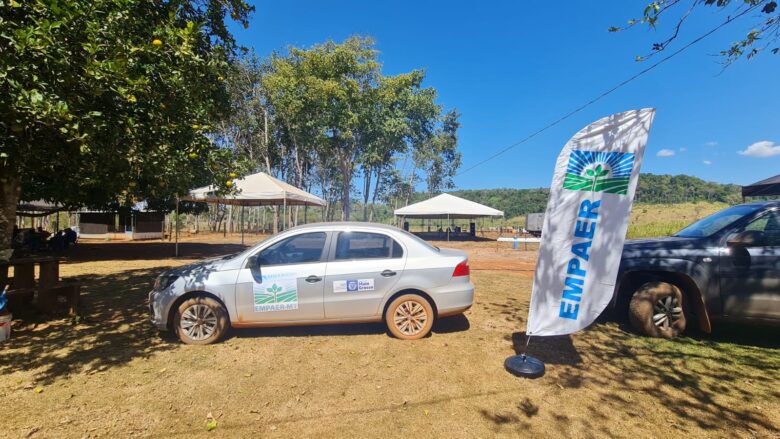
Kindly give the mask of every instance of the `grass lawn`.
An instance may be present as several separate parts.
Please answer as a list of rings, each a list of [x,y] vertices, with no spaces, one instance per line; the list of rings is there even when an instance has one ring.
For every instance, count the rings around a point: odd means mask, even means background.
[[[530,353],[547,362],[547,374],[536,381],[518,379],[503,371],[503,360],[522,346],[531,285],[533,252],[494,251],[490,244],[475,245],[472,264],[477,294],[475,306],[465,315],[438,321],[431,337],[412,343],[389,338],[382,324],[235,330],[225,342],[210,346],[186,346],[157,333],[147,321],[146,295],[157,272],[197,257],[236,250],[237,246],[184,244],[183,249],[190,259],[168,259],[169,244],[104,244],[84,245],[62,271],[63,276],[84,276],[83,320],[43,321],[31,316],[17,322],[12,338],[0,348],[0,396],[4,406],[4,437],[208,437],[387,437],[391,435],[427,437],[550,437],[777,437],[780,427],[780,356],[778,331],[761,328],[726,328],[712,337],[696,336],[670,341],[637,337],[615,323],[598,323],[586,331],[571,336],[532,340]],[[207,416],[217,419],[217,429],[206,431]],[[504,260],[503,267],[490,261]]]

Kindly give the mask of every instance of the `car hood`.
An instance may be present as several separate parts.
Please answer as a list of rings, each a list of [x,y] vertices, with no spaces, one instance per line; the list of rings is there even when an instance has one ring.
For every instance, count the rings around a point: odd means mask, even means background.
[[[222,257],[216,257],[203,260],[168,270],[163,274],[182,276],[195,275],[210,272],[219,271],[220,267],[227,261]]]
[[[700,248],[703,244],[701,238],[695,238],[673,237],[667,237],[647,239],[634,239],[625,241],[623,249],[623,257],[636,257],[649,252],[655,253],[674,250]]]

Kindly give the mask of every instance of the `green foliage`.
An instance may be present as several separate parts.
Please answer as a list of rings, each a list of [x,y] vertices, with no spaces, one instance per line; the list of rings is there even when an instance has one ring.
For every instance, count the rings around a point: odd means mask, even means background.
[[[667,175],[641,174],[639,180],[635,197],[635,202],[649,204],[659,204],[708,201],[735,204],[741,202],[741,187],[736,185],[707,182],[695,177],[684,175]],[[505,189],[465,190],[452,192],[452,194],[504,211],[506,219],[535,212],[545,212],[549,193],[547,188],[531,189]],[[420,196],[418,201],[429,197]]]
[[[227,181],[231,155],[215,146],[209,136],[213,123],[226,116],[230,102],[221,78],[228,69],[235,45],[224,23],[225,14],[244,24],[251,9],[244,1],[122,0],[30,0],[0,2],[0,37],[4,41],[0,56],[0,159],[5,173],[20,179],[22,199],[48,199],[68,204],[98,207],[130,203],[144,198],[153,206],[162,205],[196,184]]]
[[[219,141],[230,147],[248,168],[262,169],[299,187],[308,188],[315,186],[329,203],[324,216],[333,215],[332,207],[339,203],[344,220],[350,218],[354,175],[363,176],[363,219],[369,219],[369,207],[393,194],[404,197],[407,177],[413,187],[418,170],[425,169],[428,186],[434,190],[451,187],[451,179],[460,163],[460,155],[457,151],[458,114],[453,111],[443,115],[441,107],[436,104],[436,90],[423,87],[424,73],[418,70],[393,76],[383,75],[373,40],[365,37],[352,37],[341,43],[330,41],[306,49],[292,47],[284,54],[276,53],[262,63],[251,57],[240,64],[227,81],[236,112],[220,129]],[[395,166],[403,155],[415,164],[403,173]]]
[[[631,19],[626,27],[613,26],[608,28],[608,32],[617,32],[638,25],[646,25],[653,30],[657,29],[661,19],[672,15],[671,19],[677,22],[671,35],[664,40],[653,44],[651,52],[645,56],[637,56],[636,61],[643,61],[664,50],[678,37],[681,28],[696,9],[706,5],[729,11],[725,21],[731,20],[745,14],[752,14],[755,20],[753,28],[749,30],[744,38],[734,43],[727,49],[720,51],[726,65],[730,64],[743,57],[749,59],[768,49],[771,53],[776,54],[780,52],[778,41],[780,37],[780,14],[777,8],[777,0],[691,0],[687,1],[673,0],[660,0],[651,2],[644,8],[641,18]]]

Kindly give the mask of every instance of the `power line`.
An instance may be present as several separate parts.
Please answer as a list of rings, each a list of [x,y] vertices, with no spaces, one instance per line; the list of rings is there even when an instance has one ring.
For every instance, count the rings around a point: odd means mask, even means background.
[[[514,148],[528,141],[545,131],[555,126],[598,101],[667,61],[719,30],[723,27],[741,17],[757,7],[757,4],[746,9],[735,16],[731,17],[716,27],[686,44],[679,49],[613,87],[591,100],[517,142],[510,145],[469,167],[455,175],[455,177],[460,176],[483,164],[496,158]]]

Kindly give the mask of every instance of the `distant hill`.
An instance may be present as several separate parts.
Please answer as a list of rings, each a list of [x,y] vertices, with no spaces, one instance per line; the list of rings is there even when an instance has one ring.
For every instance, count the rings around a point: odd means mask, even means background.
[[[723,184],[712,182],[708,182],[696,177],[685,175],[659,175],[647,173],[640,175],[635,201],[639,203],[654,204],[667,204],[706,201],[735,204],[741,201],[741,186],[732,184]],[[507,218],[534,212],[541,212],[545,210],[549,193],[548,188],[519,189],[501,188],[497,189],[463,190],[450,193],[504,211]]]

